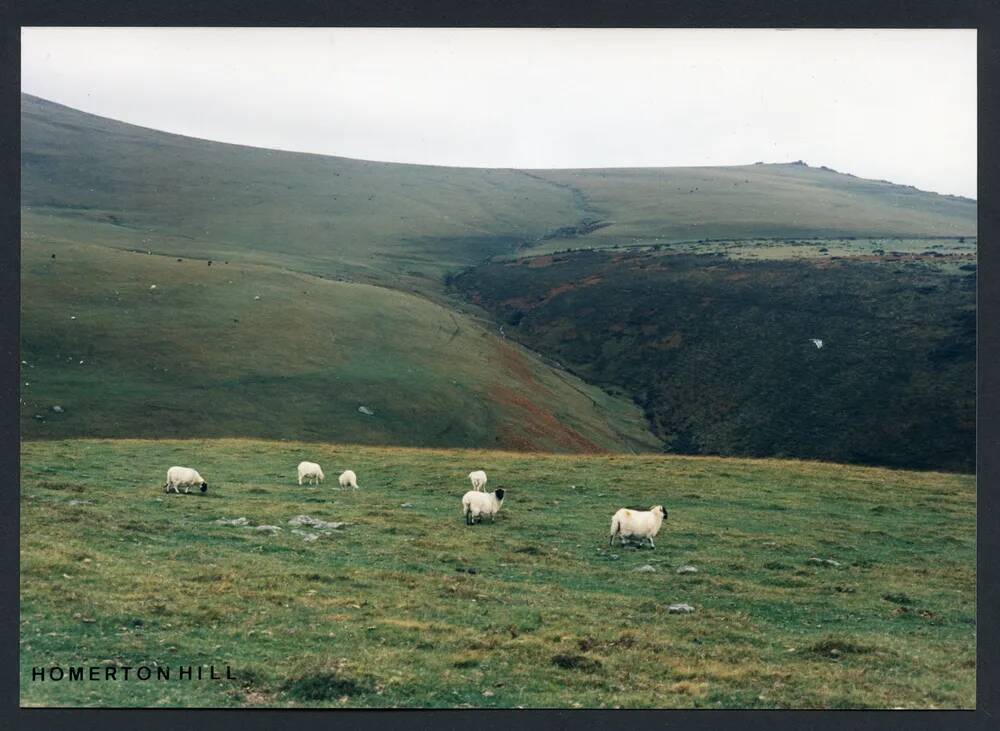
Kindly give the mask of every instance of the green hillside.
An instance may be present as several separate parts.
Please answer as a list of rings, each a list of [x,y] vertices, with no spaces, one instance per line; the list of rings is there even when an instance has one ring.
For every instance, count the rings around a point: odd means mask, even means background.
[[[971,253],[942,253],[934,248],[926,256],[909,254],[764,260],[712,255],[673,254],[666,251],[576,252],[480,266],[453,280],[455,290],[505,322],[508,335],[552,356],[589,382],[624,388],[642,406],[653,429],[669,452],[777,456],[973,472],[975,465],[976,276]]]
[[[276,438],[341,439],[377,444],[480,446],[568,451],[650,449],[655,443],[635,406],[541,363],[537,357],[499,338],[472,319],[414,295],[370,285],[335,282],[265,266],[166,257],[65,241],[27,239],[22,249],[22,432],[26,437],[105,436],[199,436],[254,435]]]
[[[859,334],[851,331],[865,316],[845,316],[834,327],[823,318],[837,309],[835,290],[815,309],[801,266],[770,270],[773,301],[740,316],[724,304],[744,297],[715,275],[710,306],[691,310],[690,298],[652,294],[642,301],[657,338],[671,333],[662,304],[697,319],[702,333],[721,328],[698,347],[655,352],[611,329],[620,308],[600,312],[611,283],[628,281],[608,274],[604,287],[581,289],[562,301],[582,311],[584,340],[567,348],[558,335],[541,333],[551,308],[538,309],[512,330],[507,301],[529,300],[550,285],[548,272],[530,265],[502,283],[484,263],[568,248],[659,246],[667,253],[718,253],[733,258],[795,258],[801,237],[833,256],[871,257],[878,245],[918,253],[937,236],[939,249],[955,260],[975,253],[976,203],[798,164],[708,168],[518,171],[404,165],[259,149],[199,140],[116,122],[26,95],[22,97],[22,428],[27,437],[240,435],[422,445],[574,450],[680,448],[739,454],[787,454],[953,468],[971,465],[970,286],[921,279],[919,298],[909,288],[916,280],[875,268],[866,312],[908,312],[905,323]],[[892,410],[847,403],[818,427],[800,406],[789,420],[775,419],[773,392],[808,391],[812,381],[777,349],[748,361],[760,338],[754,311],[774,316],[770,337],[829,326],[849,343],[879,343],[875,350],[858,349],[837,367],[854,369],[825,394],[895,393]],[[834,448],[828,434],[842,427],[863,439],[858,424],[888,440],[884,447]],[[500,325],[540,354],[514,347],[500,335]],[[478,287],[485,310],[456,296]],[[567,374],[560,363],[608,388],[608,393]],[[918,415],[903,424],[889,423],[901,411]],[[723,335],[736,357],[715,348]],[[742,412],[720,427],[718,415]],[[939,343],[951,355],[934,358]]]
[[[251,148],[183,137],[112,121],[26,95],[22,96],[22,204],[28,212],[63,223],[84,220],[102,224],[128,239],[115,245],[178,255],[240,258],[328,276],[342,276],[394,286],[433,289],[444,272],[529,246],[561,246],[570,230],[591,232],[570,238],[576,247],[650,240],[808,236],[975,236],[976,203],[798,165],[764,165],[743,167],[534,171],[453,168],[383,163]]]
[[[612,244],[631,245],[709,239],[884,237],[967,237],[977,235],[977,202],[964,198],[940,195],[882,181],[868,180],[801,163],[722,167],[536,171],[535,179],[551,181],[575,193],[590,222],[586,235],[554,235],[524,253],[532,254],[572,247],[600,247]]]
[[[814,463],[621,455],[553,456],[474,451],[430,451],[245,440],[70,441],[25,442],[22,448],[20,670],[22,706],[665,708],[974,708],[976,703],[975,480],[970,476],[907,472]],[[664,504],[670,513],[653,550],[606,545],[610,517],[618,507]],[[481,467],[509,492],[495,525],[464,526],[459,505],[472,467]],[[137,668],[155,662],[176,672],[181,665],[231,666],[231,681],[137,681]],[[78,665],[115,669],[117,682],[31,682],[31,668]],[[161,486],[168,465],[195,465],[211,485],[206,495],[164,495]],[[347,524],[310,541],[288,522],[300,515]],[[327,469],[324,487],[296,486],[295,464],[315,459]],[[330,486],[340,468],[355,469],[362,489],[342,492]],[[668,613],[674,602],[693,606],[691,614]],[[245,518],[249,528],[216,522]],[[684,564],[695,565],[697,574],[677,574]]]

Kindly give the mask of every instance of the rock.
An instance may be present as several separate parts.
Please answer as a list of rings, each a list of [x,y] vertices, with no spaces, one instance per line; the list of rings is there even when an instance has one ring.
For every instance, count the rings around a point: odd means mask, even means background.
[[[55,413],[64,413],[64,409],[62,406],[58,405],[54,405],[51,410]]]
[[[347,525],[345,522],[329,522],[307,515],[299,515],[287,521],[289,525],[300,526],[309,526],[321,530],[335,530]]]
[[[319,538],[319,534],[311,533],[298,529],[292,529],[291,533],[302,536],[304,542],[311,542],[316,540]]]
[[[650,564],[647,564],[634,568],[633,571],[643,573],[649,573],[656,572],[656,568]]]
[[[676,604],[672,604],[668,606],[668,613],[673,614],[682,614],[695,612],[694,607],[686,603],[678,603]]]
[[[404,508],[412,508],[415,506],[411,503],[404,503],[399,507]]]
[[[273,535],[282,530],[279,526],[269,525],[260,525],[253,528],[255,530],[261,532],[267,532]]]
[[[830,559],[825,559],[817,557],[810,557],[806,562],[811,564],[832,566],[833,567],[838,567],[841,565],[840,562]]]
[[[245,526],[249,524],[248,518],[243,517],[231,519],[220,518],[213,522],[222,525],[241,526]]]
[[[493,691],[487,690],[486,690],[482,692],[482,696],[485,697],[492,697],[495,695]]]
[[[254,298],[255,301],[260,300],[260,296],[259,295],[255,295]]]
[[[158,287],[157,286],[156,284],[152,284],[150,287],[150,290],[154,290]]]
[[[88,500],[77,499],[73,499],[68,501],[67,505],[75,505],[94,504]]]
[[[677,574],[691,574],[698,573],[698,569],[691,565],[681,565],[676,571]]]
[[[366,406],[359,406],[358,411],[363,414],[373,416],[375,412]]]

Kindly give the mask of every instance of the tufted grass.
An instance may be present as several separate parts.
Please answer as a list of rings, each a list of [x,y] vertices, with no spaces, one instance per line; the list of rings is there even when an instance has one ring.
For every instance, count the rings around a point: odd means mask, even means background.
[[[621,455],[574,456],[367,447],[322,443],[222,439],[218,440],[77,440],[24,442],[21,457],[21,702],[30,706],[355,707],[972,708],[975,703],[975,484],[972,476],[788,461]],[[231,667],[232,680],[31,682],[32,666],[138,665]],[[607,547],[607,528],[615,508],[663,503],[671,514],[653,549]],[[505,486],[508,498],[495,525],[464,526],[459,501],[474,467],[487,470],[490,488]],[[196,466],[211,485],[207,495],[164,495],[160,486],[171,464]],[[300,513],[350,525],[311,543],[292,533],[287,521]],[[297,487],[295,465],[305,457],[322,463],[328,478],[321,488]],[[274,536],[213,521],[236,517],[284,528]],[[360,491],[340,491],[335,478],[347,466],[358,472]],[[693,604],[693,614],[668,615],[668,603]],[[698,574],[676,575],[681,564],[695,564]],[[831,558],[841,565],[808,563],[811,557]],[[648,563],[656,573],[633,572]]]

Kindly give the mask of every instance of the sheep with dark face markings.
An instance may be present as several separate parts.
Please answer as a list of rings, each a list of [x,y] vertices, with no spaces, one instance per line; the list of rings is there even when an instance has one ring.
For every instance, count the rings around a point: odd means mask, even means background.
[[[174,466],[168,470],[165,491],[169,493],[172,488],[174,492],[179,494],[179,487],[184,487],[184,492],[189,493],[191,487],[199,487],[202,493],[207,491],[208,485],[196,470],[184,467]]]
[[[467,525],[471,525],[477,520],[482,523],[482,517],[487,516],[491,518],[491,522],[495,522],[495,518],[503,503],[505,491],[502,487],[491,493],[481,492],[474,490],[468,491],[463,497],[462,503],[463,513]]]
[[[613,539],[617,534],[620,540],[620,545],[624,545],[626,538],[648,539],[651,547],[655,549],[653,538],[659,531],[663,522],[667,519],[667,510],[658,504],[647,511],[640,511],[623,508],[617,511],[612,519],[608,546],[612,545]]]

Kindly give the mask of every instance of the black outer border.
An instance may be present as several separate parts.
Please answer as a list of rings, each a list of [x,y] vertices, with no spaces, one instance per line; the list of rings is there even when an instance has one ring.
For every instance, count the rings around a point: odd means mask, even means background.
[[[0,493],[0,628],[0,728],[162,728],[241,727],[247,731],[294,724],[298,727],[345,726],[386,729],[420,727],[538,728],[649,726],[655,728],[715,729],[732,725],[748,729],[797,728],[824,729],[929,729],[994,728],[1000,715],[1000,682],[996,671],[1000,585],[996,561],[987,561],[998,547],[997,486],[1000,469],[1000,326],[996,317],[1000,296],[997,280],[1000,254],[994,241],[1000,225],[1000,212],[991,198],[979,195],[979,233],[977,454],[978,516],[977,590],[978,664],[976,711],[535,711],[483,710],[408,711],[20,709],[18,680],[18,575],[19,475],[18,402],[19,284],[20,26],[359,26],[516,27],[725,27],[978,28],[979,100],[979,191],[992,191],[1000,181],[1000,160],[996,151],[998,95],[992,82],[1000,77],[1000,32],[997,5],[987,0],[883,0],[827,2],[820,0],[637,0],[631,2],[546,0],[518,4],[515,0],[442,0],[420,3],[413,0],[254,0],[186,0],[174,3],[127,0],[0,0],[0,127],[0,353],[0,474],[5,477]]]

